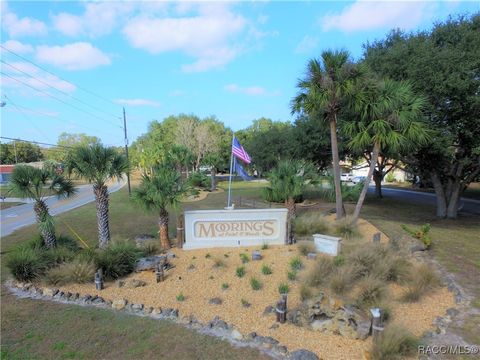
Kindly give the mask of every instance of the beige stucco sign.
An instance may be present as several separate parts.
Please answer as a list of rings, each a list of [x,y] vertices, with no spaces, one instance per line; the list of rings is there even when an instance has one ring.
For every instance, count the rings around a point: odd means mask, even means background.
[[[211,210],[189,211],[185,211],[185,240],[184,249],[189,249],[219,247],[226,247],[260,245],[265,243],[272,244],[285,244],[286,230],[287,209],[239,209],[237,210]]]

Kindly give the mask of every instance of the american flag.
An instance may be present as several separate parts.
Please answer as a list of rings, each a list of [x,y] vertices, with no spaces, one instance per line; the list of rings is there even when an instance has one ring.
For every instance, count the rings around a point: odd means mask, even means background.
[[[233,140],[232,147],[232,151],[233,155],[247,164],[250,164],[251,160],[249,155],[248,154],[240,144],[235,137]]]

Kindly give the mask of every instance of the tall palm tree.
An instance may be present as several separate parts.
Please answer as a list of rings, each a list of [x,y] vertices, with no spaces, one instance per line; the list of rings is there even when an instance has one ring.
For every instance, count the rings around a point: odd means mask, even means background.
[[[355,91],[354,111],[358,114],[353,120],[345,123],[344,128],[345,132],[351,139],[348,145],[355,151],[365,151],[365,149],[372,149],[369,171],[355,208],[352,221],[357,222],[380,153],[386,150],[397,151],[407,147],[413,147],[420,144],[425,144],[429,137],[429,132],[421,121],[422,111],[425,107],[426,101],[424,97],[416,95],[409,83],[390,80],[377,81],[372,77],[364,81],[360,88]]]
[[[69,173],[73,173],[93,184],[93,191],[95,196],[97,216],[99,243],[100,248],[106,247],[110,239],[109,222],[109,196],[107,182],[114,179],[120,180],[129,169],[128,163],[126,158],[123,154],[119,154],[114,148],[108,148],[98,144],[77,147],[71,151],[66,161],[66,168]]]
[[[170,244],[168,230],[169,215],[168,208],[177,208],[182,197],[186,195],[189,189],[188,185],[181,179],[181,175],[173,168],[169,166],[159,166],[154,168],[152,173],[143,175],[140,185],[133,193],[133,199],[139,204],[147,210],[151,211],[156,210],[159,214],[159,236],[162,249],[166,250],[170,248]]]
[[[354,80],[361,75],[359,68],[349,61],[349,52],[344,50],[334,51],[328,50],[321,53],[321,60],[313,59],[308,62],[306,77],[298,82],[297,86],[300,90],[298,94],[292,101],[292,113],[306,113],[309,115],[320,115],[330,127],[331,144],[336,200],[336,214],[337,220],[345,216],[341,193],[340,170],[337,134],[337,123],[339,115],[348,97],[349,92],[353,85]]]
[[[270,192],[273,196],[273,198],[284,198],[286,208],[288,209],[288,224],[289,228],[288,235],[289,239],[293,239],[293,229],[292,225],[296,215],[296,201],[303,195],[305,188],[308,183],[316,183],[318,179],[315,168],[311,164],[302,161],[288,160],[284,160],[279,162],[275,168],[273,168],[269,174],[268,178],[270,182],[270,186],[265,189],[266,192]]]
[[[13,193],[22,198],[27,198],[35,201],[34,208],[41,235],[47,247],[52,247],[56,246],[56,238],[53,217],[49,214],[49,210],[45,200],[46,196],[53,194],[60,198],[66,198],[75,194],[76,190],[72,182],[64,177],[46,169],[40,169],[26,165],[16,165],[12,174],[9,192]]]

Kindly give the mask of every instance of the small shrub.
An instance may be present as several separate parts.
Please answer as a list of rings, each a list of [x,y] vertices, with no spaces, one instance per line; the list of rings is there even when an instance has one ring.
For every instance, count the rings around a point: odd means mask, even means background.
[[[223,283],[222,285],[222,289],[225,290],[229,288],[229,284],[227,283]]]
[[[300,288],[300,299],[303,301],[312,297],[312,291],[307,285],[303,284],[302,285]]]
[[[224,254],[225,259],[226,258],[229,258],[229,255],[228,254]]]
[[[345,219],[338,220],[336,221],[335,226],[335,233],[343,238],[348,239],[352,239],[360,237],[360,233],[359,233],[357,225],[350,219],[348,218],[343,218]]]
[[[371,352],[373,360],[389,360],[402,359],[414,355],[418,344],[418,340],[408,330],[401,326],[396,324],[389,324],[373,343]]]
[[[371,271],[372,275],[381,279],[385,281],[398,282],[404,282],[409,275],[412,264],[408,260],[404,258],[387,252],[384,256],[377,258],[376,264]]]
[[[308,253],[314,253],[316,252],[316,248],[314,243],[312,241],[304,240],[305,241],[300,241],[297,243],[297,247],[299,251],[302,255],[307,256]]]
[[[214,278],[213,274],[212,276],[211,274],[209,277],[210,280],[213,280]]]
[[[403,300],[407,302],[415,302],[419,300],[427,291],[432,289],[438,286],[440,282],[436,273],[426,264],[422,264],[415,267],[411,272],[408,286],[402,297]]]
[[[289,271],[287,274],[287,276],[288,280],[293,281],[295,281],[297,276],[297,275],[296,271]]]
[[[262,273],[262,274],[266,275],[270,275],[272,274],[272,270],[271,269],[268,265],[264,264],[261,269]]]
[[[225,262],[221,259],[218,258],[214,260],[214,267],[217,268],[225,267],[226,266]]]
[[[334,268],[333,261],[329,256],[320,256],[316,259],[313,267],[309,273],[306,280],[308,285],[315,287],[324,284],[332,272]]]
[[[124,240],[126,241],[119,241],[113,242],[104,249],[97,252],[95,261],[97,268],[101,268],[105,277],[108,279],[116,279],[124,276],[132,272],[135,268],[136,262],[142,255],[142,251],[136,247],[133,242]]]
[[[336,270],[332,275],[330,279],[330,288],[335,294],[340,295],[344,294],[350,286],[352,284],[353,278],[351,267],[341,267],[336,269]]]
[[[337,267],[344,265],[345,261],[345,257],[342,255],[338,255],[333,258],[333,264]]]
[[[71,250],[67,247],[61,245],[54,248],[46,249],[41,252],[44,258],[46,263],[49,267],[58,265],[59,264],[73,260],[75,256],[75,252]]]
[[[261,289],[262,287],[262,285],[260,281],[254,277],[253,276],[250,280],[250,284],[252,289],[256,291]]]
[[[57,246],[61,246],[66,248],[73,252],[80,250],[80,247],[77,241],[74,239],[64,235],[61,235],[57,237]]]
[[[156,241],[145,241],[140,247],[140,248],[142,251],[144,256],[151,256],[157,254],[159,251],[159,247]]]
[[[237,277],[242,278],[245,274],[245,267],[243,266],[239,266],[241,267],[237,267],[236,272]]]
[[[431,247],[432,241],[431,237],[429,233],[431,229],[431,227],[429,223],[427,223],[423,225],[417,230],[413,230],[405,225],[406,224],[402,224],[402,229],[408,233],[410,235],[415,238],[420,240],[425,246],[428,250]]]
[[[294,257],[290,262],[290,266],[293,271],[297,271],[302,269],[303,268],[303,264],[300,258],[298,257]]]
[[[242,306],[246,308],[250,307],[251,305],[246,299],[242,298],[241,301]]]
[[[386,287],[384,282],[377,278],[370,276],[364,278],[360,281],[358,285],[357,304],[361,307],[368,307],[376,304],[383,300],[386,295],[387,291]]]
[[[185,301],[185,297],[183,293],[181,293],[177,295],[176,298],[177,301],[181,302]]]
[[[201,172],[195,172],[191,173],[188,179],[189,184],[193,187],[195,187],[208,188],[209,186],[210,181],[206,174],[205,174]]]
[[[242,263],[244,263],[244,264],[249,262],[250,260],[248,255],[244,253],[241,253],[240,256]]]
[[[281,283],[278,288],[280,294],[287,294],[289,291],[289,287],[287,283]]]
[[[294,224],[295,233],[299,236],[303,236],[318,233],[324,233],[328,232],[329,228],[328,224],[322,214],[315,212],[308,212],[296,218]]]
[[[206,259],[211,258],[211,254],[209,253],[208,252],[205,256],[205,258],[208,258]]]
[[[351,264],[356,271],[355,276],[356,279],[370,275],[375,267],[381,259],[387,257],[388,250],[381,245],[373,244],[363,246],[359,247],[347,256],[347,263]],[[380,269],[377,269],[377,273],[378,273]]]
[[[268,243],[263,243],[262,247],[260,248],[263,250],[267,250],[269,247]]]
[[[41,250],[34,250],[27,246],[21,246],[9,253],[6,262],[8,268],[16,280],[21,281],[31,281],[43,274],[47,267],[44,257],[41,254]]]

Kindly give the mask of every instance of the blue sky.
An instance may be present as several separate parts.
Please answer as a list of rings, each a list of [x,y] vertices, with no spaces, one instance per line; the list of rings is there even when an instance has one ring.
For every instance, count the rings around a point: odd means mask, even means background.
[[[61,131],[98,135],[106,145],[123,145],[122,106],[126,108],[130,142],[146,131],[149,122],[181,113],[192,113],[202,117],[213,115],[235,130],[247,127],[252,120],[263,116],[282,121],[291,121],[289,102],[296,92],[296,81],[304,72],[307,61],[329,48],[347,48],[355,59],[361,56],[363,43],[383,38],[393,27],[407,30],[428,29],[434,22],[455,14],[471,14],[480,10],[480,2],[414,1],[338,1],[184,2],[147,1],[143,2],[1,1],[2,31],[1,46],[43,67],[39,68],[1,48],[1,98],[8,104],[1,108],[1,135],[55,144]]]

